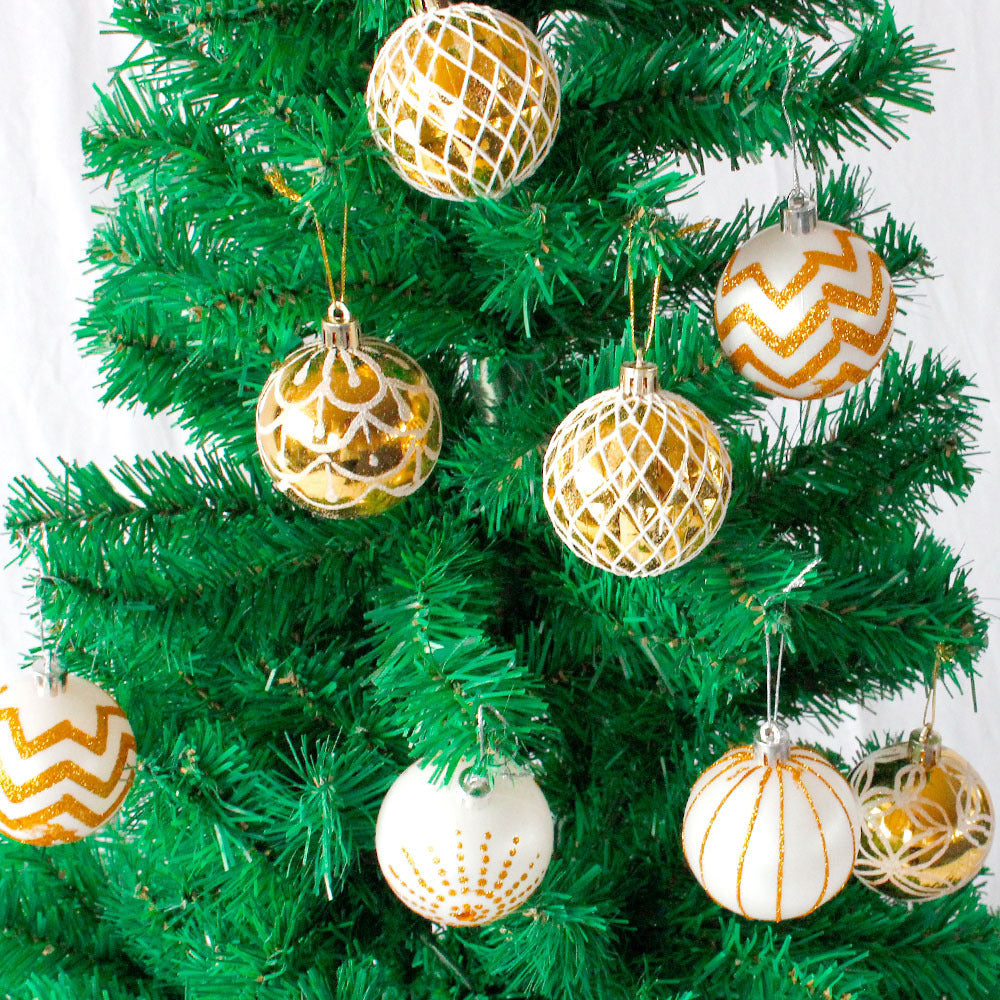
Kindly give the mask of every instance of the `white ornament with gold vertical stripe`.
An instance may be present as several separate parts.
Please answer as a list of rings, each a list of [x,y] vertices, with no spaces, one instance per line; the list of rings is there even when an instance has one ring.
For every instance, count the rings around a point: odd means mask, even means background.
[[[42,846],[70,843],[82,839],[105,825],[120,807],[134,780],[136,743],[129,722],[116,701],[95,684],[76,675],[49,671],[26,670],[0,690],[0,834],[23,843]]]
[[[705,771],[693,786],[685,812],[682,834],[684,855],[696,879],[716,903],[747,918],[777,921],[805,916],[838,893],[850,878],[859,848],[860,814],[855,795],[844,777],[824,757],[807,747],[789,745],[787,733],[779,724],[764,722],[753,745],[736,746]]]
[[[506,764],[493,774],[492,785],[470,773],[468,762],[462,761],[449,782],[437,784],[431,780],[432,770],[415,763],[396,779],[383,801],[377,818],[375,848],[382,872],[391,889],[408,908],[439,925],[468,926],[487,924],[517,910],[538,887],[550,862],[553,846],[553,820],[544,796],[530,774]]]
[[[838,394],[865,380],[881,361],[890,344],[897,301],[891,278],[883,260],[861,236],[846,227],[818,220],[814,201],[790,198],[781,223],[761,231],[735,251],[722,276],[715,297],[715,320],[723,351],[738,372],[768,394],[797,399],[811,399]]]

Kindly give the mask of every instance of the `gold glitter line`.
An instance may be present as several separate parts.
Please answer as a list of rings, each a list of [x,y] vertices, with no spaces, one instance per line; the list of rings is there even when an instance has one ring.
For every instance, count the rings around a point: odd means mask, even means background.
[[[760,785],[751,816],[749,825],[740,856],[737,871],[737,904],[743,916],[750,917],[742,905],[742,876],[745,860],[765,789],[773,772],[773,768],[769,767],[766,770]]]
[[[716,808],[706,828],[699,854],[699,865],[700,879],[704,880],[704,854],[707,846],[707,842],[714,824],[726,802],[745,780],[761,769],[759,765],[748,770],[726,793]]]
[[[784,808],[783,769],[779,766],[777,770],[777,774],[779,789],[779,847],[776,894],[776,921],[781,922],[781,908],[783,888],[783,873],[785,857],[785,825]]]
[[[824,861],[824,881],[818,899],[814,905],[805,915],[814,911],[823,901],[829,881],[830,869],[829,857],[825,837],[820,819],[811,795],[800,777],[796,766],[784,765],[790,770],[794,781],[799,787],[805,797],[814,817],[822,846]]]
[[[32,740],[27,740],[20,719],[20,714],[17,708],[8,708],[0,710],[0,722],[7,721],[14,745],[22,759],[28,759],[42,750],[53,746],[57,743],[66,740],[76,743],[98,755],[102,755],[107,751],[109,732],[109,718],[119,717],[127,720],[121,708],[116,705],[98,705],[96,709],[98,727],[96,734],[92,736],[74,726],[68,720],[64,720]]]
[[[20,803],[43,791],[47,790],[67,778],[86,790],[103,797],[108,795],[117,785],[126,767],[129,754],[136,749],[135,739],[128,733],[124,733],[117,758],[110,777],[105,781],[79,765],[71,761],[59,762],[20,785],[11,780],[6,770],[0,764],[0,787],[11,803]]]
[[[845,814],[852,838],[852,847],[856,856],[858,848],[857,841],[854,832],[854,825],[849,811],[846,805],[838,793],[825,777],[820,773],[810,768],[804,761],[800,766],[806,771],[816,777],[821,783],[827,787],[831,794],[836,800]]]
[[[724,342],[736,327],[742,322],[750,326],[765,345],[781,358],[786,359],[792,356],[823,324],[829,317],[829,303],[824,299],[820,299],[810,309],[802,320],[783,338],[778,336],[756,313],[749,304],[738,305],[724,320],[720,320],[717,313],[716,320],[720,341]]]
[[[738,252],[731,259],[722,278],[721,289],[724,296],[743,283],[752,280],[756,282],[762,291],[774,305],[783,308],[808,284],[816,277],[822,265],[852,273],[858,270],[858,260],[850,241],[858,235],[844,228],[834,228],[833,233],[843,252],[840,256],[824,251],[809,250],[804,252],[805,264],[784,288],[778,291],[767,277],[760,263],[755,262],[736,274],[732,273]]]
[[[882,276],[882,262],[876,253],[869,252],[869,260],[872,272],[872,294],[868,296],[845,289],[831,282],[822,284],[822,292],[831,304],[840,306],[873,317],[877,315],[881,307],[884,284]]]
[[[102,814],[89,809],[70,795],[63,795],[60,800],[41,810],[20,818],[9,818],[0,810],[0,823],[11,830],[23,830],[61,815],[66,814],[95,829],[100,826],[112,816],[129,791],[134,779],[134,774],[130,773],[121,792],[110,806]],[[81,839],[79,835],[74,835],[74,839]]]
[[[752,759],[753,755],[752,748],[735,748],[727,753],[723,758],[716,762],[707,770],[703,776],[706,780],[702,787],[698,792],[689,802],[685,810],[685,818],[707,789],[717,778]],[[711,773],[723,763],[727,765],[713,774]],[[734,759],[726,760],[730,755],[734,754]]]

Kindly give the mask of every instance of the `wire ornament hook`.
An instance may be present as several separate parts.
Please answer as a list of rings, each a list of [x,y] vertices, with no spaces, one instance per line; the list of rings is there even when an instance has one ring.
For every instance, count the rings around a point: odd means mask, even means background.
[[[509,730],[509,723],[503,714],[489,703],[479,703],[476,714],[476,728],[480,762],[486,763],[490,758],[499,756],[496,750],[490,743],[486,723],[486,712],[492,713],[504,728],[505,732]],[[458,780],[461,788],[471,797],[481,797],[491,791],[492,785],[488,777],[473,772],[473,764],[463,771]],[[525,749],[516,733],[511,732],[516,748],[521,751]]]
[[[764,636],[765,649],[766,715],[762,729],[762,733],[766,731],[766,735],[775,735],[779,729],[778,720],[780,697],[780,689],[786,645],[786,637],[784,629],[780,632],[776,667],[773,666],[771,639],[771,631],[765,626]],[[808,575],[822,560],[817,557],[799,572],[782,590],[768,598],[760,606],[765,611],[772,601],[803,586]],[[787,600],[782,607],[782,619],[787,619]]]
[[[788,197],[790,201],[803,201],[808,197],[801,183],[799,157],[799,136],[788,107],[788,98],[792,91],[795,80],[795,68],[794,64],[795,46],[795,40],[792,36],[788,38],[787,45],[787,69],[785,83],[781,93],[780,104],[785,122],[789,132],[792,156],[793,170],[793,187]]]

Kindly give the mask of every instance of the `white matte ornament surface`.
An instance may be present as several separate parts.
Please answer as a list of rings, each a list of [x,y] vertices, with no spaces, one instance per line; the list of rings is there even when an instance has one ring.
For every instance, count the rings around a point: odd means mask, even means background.
[[[121,805],[133,782],[136,744],[127,718],[115,701],[98,686],[78,676],[67,673],[65,688],[39,689],[36,673],[26,670],[0,691],[0,833],[17,841],[40,846],[68,843],[84,838],[107,823]]]
[[[580,558],[615,575],[634,577],[655,576],[685,564],[701,552],[721,527],[731,495],[731,460],[717,429],[699,408],[684,398],[660,389],[645,394],[630,394],[619,388],[599,393],[577,406],[557,427],[543,461],[543,497],[546,510],[560,539]]]
[[[790,398],[811,399],[840,393],[863,381],[876,368],[889,347],[897,300],[887,268],[881,258],[862,237],[842,226],[822,221],[808,234],[784,233],[778,224],[763,230],[738,249],[727,265],[716,291],[715,320],[723,350],[736,370],[767,393]]]
[[[450,782],[442,785],[430,781],[431,770],[414,764],[394,781],[381,805],[376,826],[376,851],[382,872],[392,890],[408,908],[436,923],[461,926],[487,924],[516,910],[538,887],[550,862],[553,846],[553,821],[546,800],[530,774],[507,767],[495,773],[493,789],[478,797],[462,789],[459,778],[467,766],[463,761]]]
[[[860,821],[856,798],[846,780],[826,759],[806,747],[791,747],[788,761],[768,762],[757,757],[753,746],[739,746],[729,751],[701,775],[693,787],[685,811],[682,835],[685,858],[697,880],[716,903],[747,918],[775,921],[805,916],[838,893],[850,878],[858,850]]]
[[[479,4],[459,3],[417,14],[403,23],[387,40],[374,60],[366,95],[369,122],[376,143],[389,153],[388,163],[410,185],[430,195],[450,200],[499,197],[536,171],[554,142],[560,115],[560,91],[557,71],[536,36],[522,23],[507,13]]]

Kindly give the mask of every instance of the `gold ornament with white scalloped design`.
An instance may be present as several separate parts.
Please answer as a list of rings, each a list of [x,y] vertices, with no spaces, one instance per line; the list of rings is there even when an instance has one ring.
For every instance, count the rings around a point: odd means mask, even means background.
[[[815,203],[801,196],[790,198],[780,224],[766,228],[740,247],[728,262],[715,294],[715,321],[723,350],[736,371],[769,394],[790,398],[809,399],[834,395],[861,383],[878,366],[890,344],[897,299],[884,261],[860,235],[845,227],[818,220]]]
[[[270,376],[261,393],[256,410],[256,440],[262,464],[278,490],[296,504],[317,515],[330,518],[364,517],[383,513],[417,490],[431,474],[440,453],[442,430],[438,397],[419,364],[393,345],[377,339],[360,337],[359,327],[342,301],[335,302],[323,327],[323,340],[296,349]]]
[[[389,153],[388,163],[408,184],[432,196],[450,200],[470,200],[477,197],[498,198],[536,171],[553,143],[560,116],[560,91],[557,71],[537,38],[523,23],[503,12],[475,3],[460,3],[440,9],[436,6],[409,18],[389,37],[375,58],[366,93],[369,123],[377,144]]]
[[[682,397],[659,389],[656,366],[642,360],[622,366],[620,387],[597,394],[576,407],[560,424],[550,442],[543,461],[543,497],[545,508],[560,539],[580,558],[615,575],[634,577],[658,575],[690,561],[711,541],[723,522],[732,491],[731,459],[717,429],[699,408]]]

